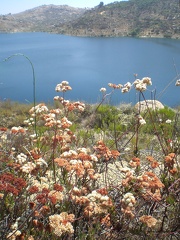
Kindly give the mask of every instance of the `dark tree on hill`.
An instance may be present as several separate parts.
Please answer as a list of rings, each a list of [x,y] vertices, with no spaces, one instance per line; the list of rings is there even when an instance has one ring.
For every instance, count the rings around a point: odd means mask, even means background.
[[[100,4],[98,6],[99,8],[104,6],[104,2],[100,2]]]

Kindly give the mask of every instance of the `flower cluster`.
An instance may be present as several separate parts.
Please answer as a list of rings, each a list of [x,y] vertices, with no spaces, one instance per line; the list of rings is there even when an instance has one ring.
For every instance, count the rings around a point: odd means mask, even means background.
[[[175,161],[176,156],[175,153],[170,153],[166,156],[165,157],[165,164],[168,168],[168,171],[172,174],[176,174],[178,170],[176,170],[178,169],[174,167]]]
[[[135,83],[133,83],[136,90],[142,92],[146,90],[148,85],[152,85],[152,83],[151,78],[147,77],[145,77],[143,78],[141,79],[143,80],[137,79],[133,82]]]
[[[21,153],[17,155],[16,159],[16,163],[22,164],[26,162],[27,160],[27,155],[23,154],[25,153]]]
[[[122,184],[123,187],[130,187],[130,186],[135,190],[133,191],[138,191],[143,198],[148,201],[152,200],[155,201],[160,201],[161,199],[161,189],[164,188],[164,185],[156,175],[152,172],[145,172],[138,176],[135,175],[135,172],[127,168],[122,168],[119,170],[124,173],[124,177],[121,184]]]
[[[180,86],[180,79],[178,79],[175,84],[176,86]]]
[[[25,128],[18,126],[20,127],[13,127],[11,128],[11,132],[12,134],[16,134],[21,133],[22,134],[26,133],[26,129],[23,129]]]
[[[49,224],[51,228],[53,233],[57,236],[60,237],[64,234],[70,234],[70,235],[74,233],[74,231],[73,227],[71,223],[73,222],[75,217],[74,214],[68,214],[67,212],[63,212],[59,214],[56,214],[49,216]]]
[[[142,196],[145,200],[149,201],[151,200],[156,201],[160,201],[161,199],[161,195],[160,191],[163,187],[164,189],[164,185],[156,175],[152,172],[146,172],[136,178],[136,188],[140,190],[142,194]]]
[[[146,123],[145,119],[140,115],[138,115],[138,123],[141,125],[145,125]]]
[[[64,98],[57,96],[55,96],[54,99],[54,101],[58,101],[59,102],[66,108],[68,112],[70,112],[74,110],[79,110],[77,111],[83,112],[85,108],[85,104],[81,102],[78,101],[74,102],[70,102],[69,100],[65,100]]]
[[[109,209],[113,206],[112,200],[110,198],[107,194],[107,190],[103,188],[103,189],[94,190],[88,194],[87,195],[88,190],[85,188],[80,189],[76,187],[74,187],[70,192],[70,196],[73,203],[80,205],[83,207],[83,213],[86,218],[94,217],[98,215],[103,215],[107,214]]]
[[[96,154],[99,159],[103,159],[104,161],[108,161],[114,159],[114,160],[117,159],[118,156],[119,158],[120,154],[117,150],[111,150],[105,145],[103,141],[99,140],[101,141],[98,141],[96,146],[94,146],[94,150],[96,151]]]
[[[21,236],[21,232],[22,231],[18,230],[18,218],[15,223],[10,226],[12,227],[10,227],[12,231],[12,232],[9,233],[6,237],[6,239],[15,240],[20,236]]]
[[[101,87],[100,92],[105,93],[106,92],[106,88],[102,88]]]
[[[100,193],[102,192],[97,190],[93,190],[90,194],[87,195],[87,199],[89,200],[88,204],[85,206],[84,211],[84,216],[88,218],[91,217],[98,215],[107,214],[109,209],[113,206],[112,200],[110,199],[108,195]]]
[[[44,103],[41,103],[37,105],[36,106],[31,108],[29,111],[29,112],[33,118],[35,115],[43,114],[42,113],[48,112],[48,108],[47,107]]]
[[[108,83],[108,86],[114,89],[121,89],[123,86],[120,84],[117,85],[112,83]]]
[[[15,163],[19,164],[18,167],[23,173],[27,173],[28,174],[32,172],[35,168],[39,168],[39,167],[41,168],[45,166],[46,167],[48,166],[46,162],[40,155],[36,154],[35,155],[35,150],[31,150],[33,151],[30,151],[30,155],[31,159],[27,158],[29,157],[23,153],[18,154],[15,159]]]
[[[65,92],[69,90],[73,90],[72,89],[69,85],[69,82],[67,81],[62,81],[61,83],[57,84],[56,89],[55,87],[55,91],[60,92]]]
[[[121,89],[122,94],[123,93],[125,93],[129,92],[133,84],[135,88],[138,91],[142,92],[146,90],[148,85],[152,85],[152,83],[151,78],[147,77],[145,77],[140,80],[141,79],[136,79],[133,83],[132,85],[130,82],[128,82],[123,85],[119,84],[117,85],[112,83],[108,83],[108,86],[114,89]],[[104,93],[105,91],[106,93],[106,89],[105,88],[101,88],[100,91]],[[177,80],[176,86],[178,86],[178,82]],[[138,76],[136,75],[135,75],[136,77]]]
[[[69,172],[70,176],[75,174],[77,176],[80,178],[87,175],[90,179],[94,180],[100,177],[100,174],[96,172],[93,166],[94,164],[92,163],[97,162],[97,158],[96,156],[92,154],[88,154],[87,149],[83,148],[79,148],[77,151],[77,152],[73,150],[66,151],[61,154],[59,158],[57,158],[54,160],[58,165],[59,166],[63,168],[67,171]]]
[[[133,157],[131,161],[130,160],[129,164],[131,167],[136,167],[140,166],[140,159],[136,157]]]
[[[34,119],[35,118],[30,118],[26,120],[24,120],[24,124],[28,125],[29,126],[33,126],[35,124]]]
[[[160,165],[159,164],[152,156],[147,156],[146,158],[150,163],[152,168],[156,168]]]
[[[132,181],[133,181],[137,178],[134,176],[134,171],[128,168],[129,167],[123,167],[125,168],[121,168],[120,170],[124,175],[121,183],[123,187],[126,187],[130,185]]]
[[[11,193],[15,196],[19,195],[22,190],[26,187],[26,182],[23,178],[19,178],[10,173],[5,173],[0,175],[0,192],[2,191],[6,193]]]
[[[129,192],[127,193],[123,196],[123,198],[121,202],[121,210],[125,215],[126,216],[131,218],[132,219],[134,218],[133,209],[134,211],[134,206],[136,202],[135,198],[132,193]]]
[[[142,223],[146,224],[149,228],[155,227],[156,223],[157,223],[157,219],[156,219],[153,217],[149,215],[144,215],[139,218],[139,219]]]
[[[122,88],[121,87],[121,92],[124,93],[126,93],[130,91],[132,84],[130,82],[126,82],[128,83],[124,84]]]
[[[58,126],[56,127],[61,128],[61,122],[59,118],[58,117],[60,113],[61,115],[61,111],[60,109],[56,109],[56,111],[53,111],[55,110],[48,112],[50,113],[45,114],[42,116],[45,122],[45,126],[50,127]]]

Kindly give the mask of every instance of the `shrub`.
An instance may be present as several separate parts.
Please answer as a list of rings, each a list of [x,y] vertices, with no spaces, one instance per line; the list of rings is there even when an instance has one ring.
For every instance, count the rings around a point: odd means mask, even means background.
[[[89,120],[85,123],[82,115],[86,107],[83,102],[70,102],[64,98],[66,91],[72,90],[68,82],[64,81],[56,86],[56,92],[62,92],[63,97],[57,96],[53,99],[57,102],[54,108],[47,107],[43,102],[32,107],[29,111],[29,116],[24,123],[26,127],[22,126],[7,128],[3,126],[0,129],[0,202],[0,239],[53,239],[79,239],[110,239],[114,240],[121,239],[179,239],[179,186],[180,182],[179,173],[178,139],[174,142],[167,142],[166,136],[179,136],[179,122],[178,113],[166,108],[162,111],[153,112],[149,109],[145,114],[140,112],[136,115],[130,111],[130,117],[124,109],[103,104],[103,101],[116,90],[121,89],[122,93],[129,92],[132,86],[143,96],[143,92],[152,83],[150,78],[141,79],[136,79],[133,84],[128,83],[123,86],[110,83],[111,92],[107,94],[106,89],[102,89],[102,100],[100,104],[85,113]],[[163,130],[158,121],[159,116],[164,120]],[[174,123],[173,127],[169,127],[170,121]],[[145,125],[150,124],[150,130]]]

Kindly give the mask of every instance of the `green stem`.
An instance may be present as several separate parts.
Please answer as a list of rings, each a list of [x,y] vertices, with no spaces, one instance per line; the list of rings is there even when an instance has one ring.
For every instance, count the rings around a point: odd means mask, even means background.
[[[3,62],[5,62],[12,58],[17,56],[21,56],[27,59],[31,66],[33,75],[33,104],[35,109],[36,101],[36,83],[35,72],[33,64],[31,60],[25,55],[21,53],[16,53],[18,54],[14,54],[3,60]],[[36,117],[36,113],[34,109],[34,120],[35,124],[34,125],[34,130],[37,137],[37,130]]]
[[[159,135],[154,121],[153,122],[153,117],[149,107],[146,100],[144,95],[142,91],[141,93],[146,104],[147,110],[149,114],[151,120],[155,131],[155,134],[157,137],[161,147],[164,154],[165,155],[167,155],[167,153],[163,146],[162,141]]]

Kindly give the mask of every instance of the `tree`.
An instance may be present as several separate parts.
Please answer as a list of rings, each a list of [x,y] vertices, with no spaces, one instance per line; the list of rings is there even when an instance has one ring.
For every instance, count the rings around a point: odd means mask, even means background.
[[[100,2],[98,6],[100,8],[104,6],[104,2]]]

